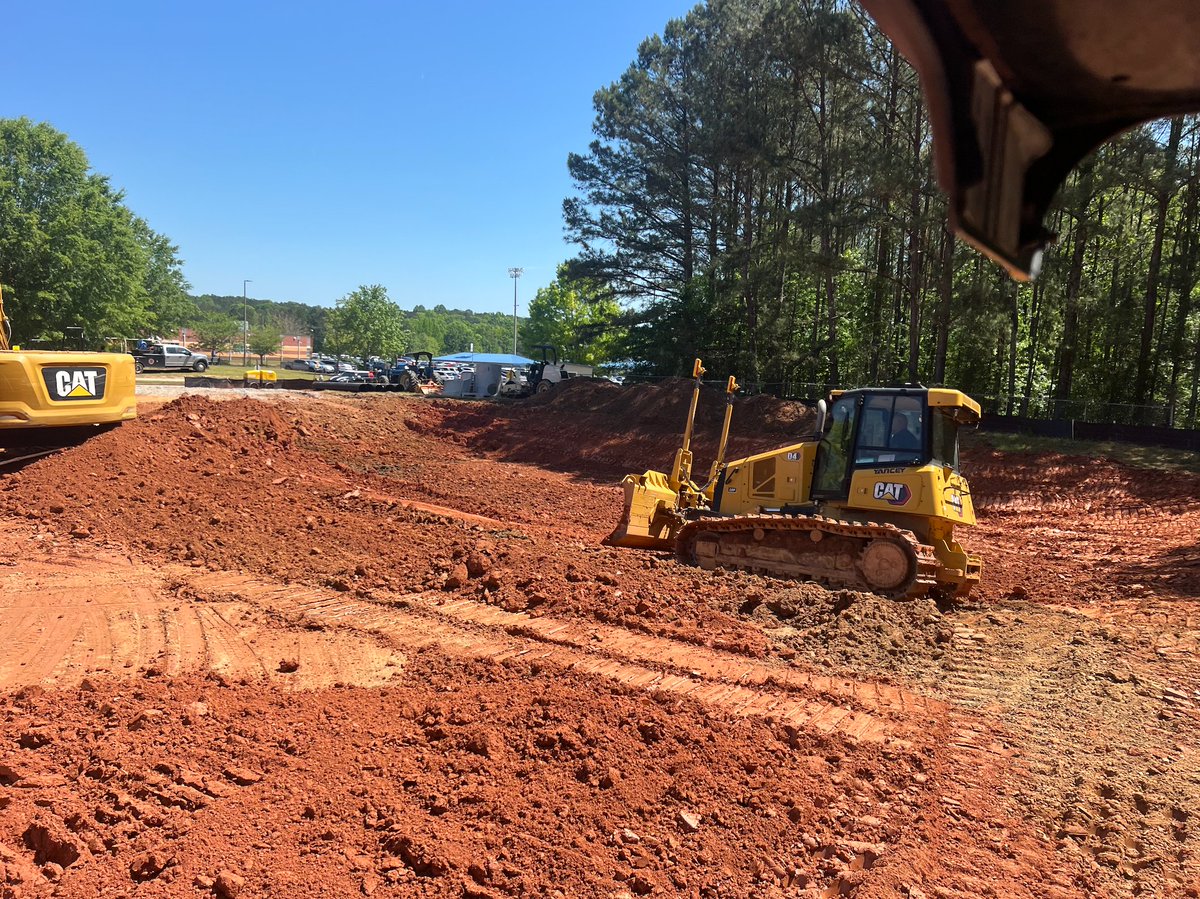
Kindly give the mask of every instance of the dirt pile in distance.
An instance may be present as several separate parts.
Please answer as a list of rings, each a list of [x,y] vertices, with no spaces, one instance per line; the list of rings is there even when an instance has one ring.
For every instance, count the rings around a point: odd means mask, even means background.
[[[610,478],[650,469],[667,470],[682,437],[694,382],[676,378],[653,384],[620,386],[598,379],[573,379],[546,393],[486,414],[479,410],[444,402],[439,433],[454,433],[497,458],[575,472],[591,477]],[[812,430],[815,411],[802,403],[761,395],[735,399],[727,458],[735,458],[804,439]],[[726,394],[719,386],[706,384],[701,392],[692,447],[698,472],[706,470],[715,454],[726,406]]]
[[[568,422],[574,414],[585,413],[618,416],[628,425],[634,422],[652,432],[682,433],[695,382],[682,378],[669,378],[660,382],[620,386],[600,379],[573,379],[527,401],[526,405],[543,408],[563,422]],[[766,434],[796,435],[813,422],[813,410],[805,404],[761,395],[735,397],[733,420],[743,431]],[[723,387],[706,382],[702,387],[697,408],[697,430],[720,430],[727,398]]]
[[[370,581],[394,589],[417,589],[430,574],[428,554],[406,542],[382,540],[387,531],[439,519],[388,499],[367,496],[343,475],[337,465],[297,445],[312,433],[299,419],[298,406],[247,399],[215,403],[202,398],[185,396],[146,416],[64,452],[35,462],[0,485],[9,512],[37,521],[43,529],[77,539],[94,539],[200,566],[234,570],[255,570],[283,578],[346,586],[372,574],[376,545],[387,545],[388,561]],[[438,538],[446,556],[463,545],[464,527],[447,526]]]

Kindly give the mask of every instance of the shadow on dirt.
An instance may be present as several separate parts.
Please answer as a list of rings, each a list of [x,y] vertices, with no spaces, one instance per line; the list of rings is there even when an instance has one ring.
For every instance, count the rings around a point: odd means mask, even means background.
[[[1200,597],[1200,543],[1175,548],[1150,559],[1120,568],[1115,574],[1119,580],[1149,586],[1189,599]]]

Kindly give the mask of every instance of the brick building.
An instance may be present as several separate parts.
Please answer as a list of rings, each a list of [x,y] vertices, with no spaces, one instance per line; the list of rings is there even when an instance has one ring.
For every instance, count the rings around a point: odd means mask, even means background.
[[[279,352],[265,357],[266,363],[278,365],[290,360],[308,358],[312,353],[313,343],[311,333],[301,335],[283,335]],[[180,328],[176,334],[168,338],[177,341],[185,347],[194,348],[196,339],[193,330],[189,328]],[[239,361],[243,354],[243,348],[239,340],[235,340],[232,351],[223,351],[221,356],[229,356]]]

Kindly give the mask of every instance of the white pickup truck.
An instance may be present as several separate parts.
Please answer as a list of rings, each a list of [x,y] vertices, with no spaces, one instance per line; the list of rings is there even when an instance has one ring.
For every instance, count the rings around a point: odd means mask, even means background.
[[[144,370],[188,370],[196,372],[204,372],[210,364],[207,354],[194,352],[176,344],[150,344],[147,348],[133,351],[136,372],[140,373]]]

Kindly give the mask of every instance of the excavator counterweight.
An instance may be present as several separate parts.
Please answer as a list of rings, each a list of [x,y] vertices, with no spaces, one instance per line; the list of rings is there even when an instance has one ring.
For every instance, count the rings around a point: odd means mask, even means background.
[[[114,424],[136,417],[134,358],[128,354],[73,351],[27,351],[11,345],[9,324],[4,312],[3,297],[0,293],[0,444],[33,432],[49,429]]]

